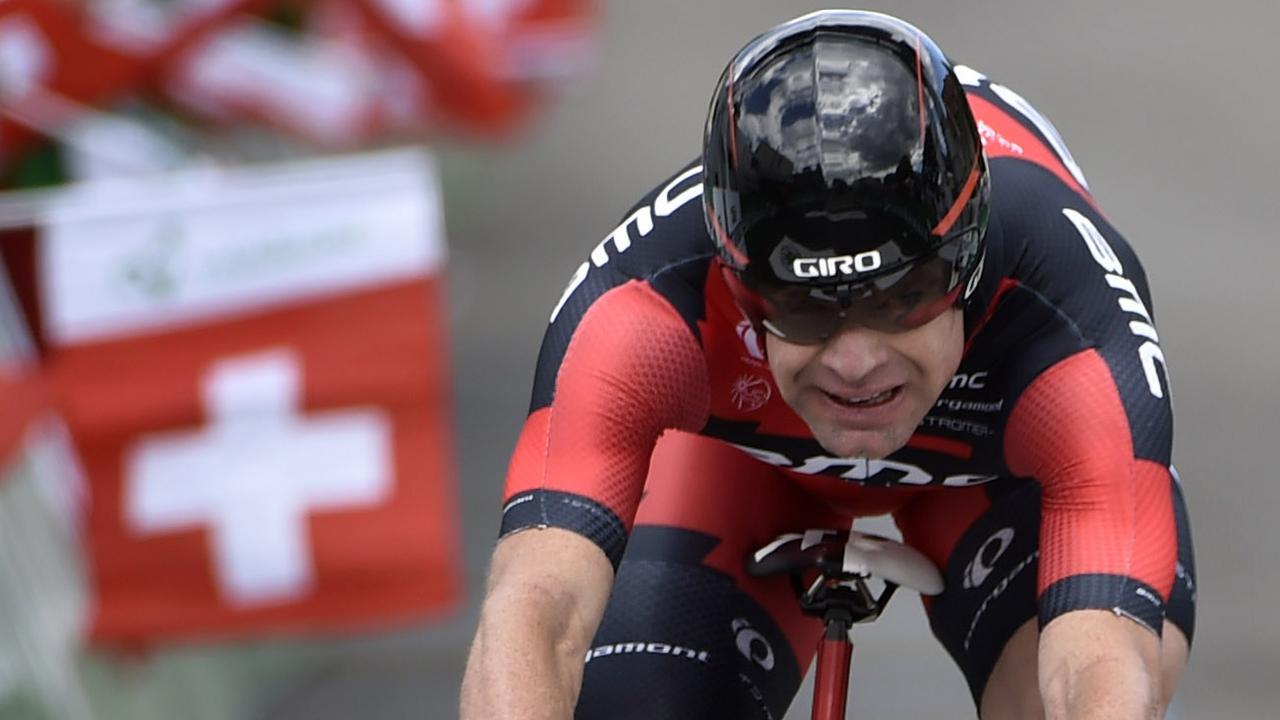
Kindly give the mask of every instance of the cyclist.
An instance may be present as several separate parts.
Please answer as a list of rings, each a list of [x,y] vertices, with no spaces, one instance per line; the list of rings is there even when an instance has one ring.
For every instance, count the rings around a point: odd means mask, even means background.
[[[463,718],[778,718],[784,713],[812,656],[821,625],[802,615],[785,580],[748,578],[744,558],[782,532],[847,525],[853,517],[891,513],[904,538],[942,568],[947,589],[925,603],[933,632],[963,672],[982,718],[1150,718],[1162,714],[1184,668],[1194,624],[1194,573],[1186,512],[1172,467],[1169,386],[1144,272],[1132,250],[1102,213],[1056,130],[1021,97],[969,67],[952,64],[926,35],[899,19],[867,12],[823,11],[786,22],[752,41],[729,64],[712,97],[702,158],[657,187],[590,253],[555,306],[537,366],[532,407],[510,464],[501,534],[463,689]]]

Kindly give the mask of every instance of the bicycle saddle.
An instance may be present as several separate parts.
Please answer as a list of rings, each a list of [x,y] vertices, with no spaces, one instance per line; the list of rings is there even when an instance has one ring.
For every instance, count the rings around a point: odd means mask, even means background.
[[[786,533],[755,552],[747,563],[748,574],[761,576],[785,573],[794,574],[815,569],[828,578],[841,579],[877,577],[886,582],[912,589],[924,595],[938,595],[944,588],[942,576],[932,562],[917,550],[894,540],[853,530],[810,529],[802,533]]]

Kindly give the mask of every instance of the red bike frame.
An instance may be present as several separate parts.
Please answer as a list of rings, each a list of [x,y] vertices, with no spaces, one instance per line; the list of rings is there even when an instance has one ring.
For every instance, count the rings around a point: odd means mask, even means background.
[[[818,650],[811,720],[845,720],[846,703],[853,645],[848,636],[848,625],[840,621],[828,622]]]

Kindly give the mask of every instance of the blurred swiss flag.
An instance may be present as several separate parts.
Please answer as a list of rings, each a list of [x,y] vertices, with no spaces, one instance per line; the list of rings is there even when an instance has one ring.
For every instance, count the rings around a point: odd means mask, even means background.
[[[300,31],[291,33],[248,13],[224,20],[216,32],[204,33],[163,66],[167,93],[209,117],[227,120],[250,118],[328,147],[343,147],[377,137],[449,130],[500,136],[513,130],[551,85],[579,73],[589,62],[594,0],[318,0],[310,4]]]
[[[47,136],[76,145],[80,124],[93,122],[95,109],[109,110],[126,99],[174,100],[195,115],[223,124],[257,123],[329,149],[349,149],[392,137],[422,137],[443,131],[502,138],[515,130],[557,82],[580,72],[589,62],[596,0],[164,0],[92,0],[1,0],[0,5],[0,167],[20,156],[38,137]]]
[[[72,122],[81,111],[80,106],[107,102],[127,90],[134,89],[142,81],[145,71],[144,60],[112,47],[86,32],[72,3],[52,3],[45,0],[4,0],[0,5],[0,111],[0,163],[6,162],[43,130],[59,131]]]
[[[49,409],[49,399],[46,386],[35,358],[35,350],[22,309],[10,281],[7,261],[0,255],[0,482],[4,478],[10,462],[22,445],[32,424],[41,414]],[[0,234],[0,244],[8,238]]]
[[[392,152],[271,168],[183,173],[156,179],[123,181],[69,191],[49,210],[39,237],[37,265],[48,365],[89,481],[88,540],[95,597],[91,634],[99,642],[137,646],[177,639],[310,630],[377,627],[443,612],[458,602],[460,586],[443,273],[444,247],[434,178],[427,157],[417,152]]]
[[[30,425],[42,411],[47,410],[48,399],[45,387],[37,370],[29,365],[5,358],[0,358],[0,444],[0,477],[4,472],[12,456],[20,447]]]

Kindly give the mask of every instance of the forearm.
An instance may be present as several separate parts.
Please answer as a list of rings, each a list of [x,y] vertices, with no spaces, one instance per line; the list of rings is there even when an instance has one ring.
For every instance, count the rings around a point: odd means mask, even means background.
[[[1050,624],[1042,635],[1040,656],[1040,687],[1047,720],[1148,720],[1159,717],[1161,711],[1158,637],[1129,620],[1098,611],[1095,617],[1087,611],[1073,613]]]
[[[1047,720],[1147,720],[1158,717],[1158,706],[1153,677],[1140,665],[1117,658],[1099,658],[1081,668],[1065,669],[1042,678],[1042,692]]]
[[[571,720],[581,686],[586,651],[599,623],[612,584],[612,568],[604,554],[588,540],[565,530],[547,529],[517,533],[502,541],[495,553],[491,577],[461,691],[461,720]]]
[[[565,623],[543,603],[530,604],[528,600],[508,602],[490,597],[471,651],[462,688],[461,720],[503,720],[510,718],[537,720],[570,720],[580,687],[586,648],[583,643],[570,641]]]

